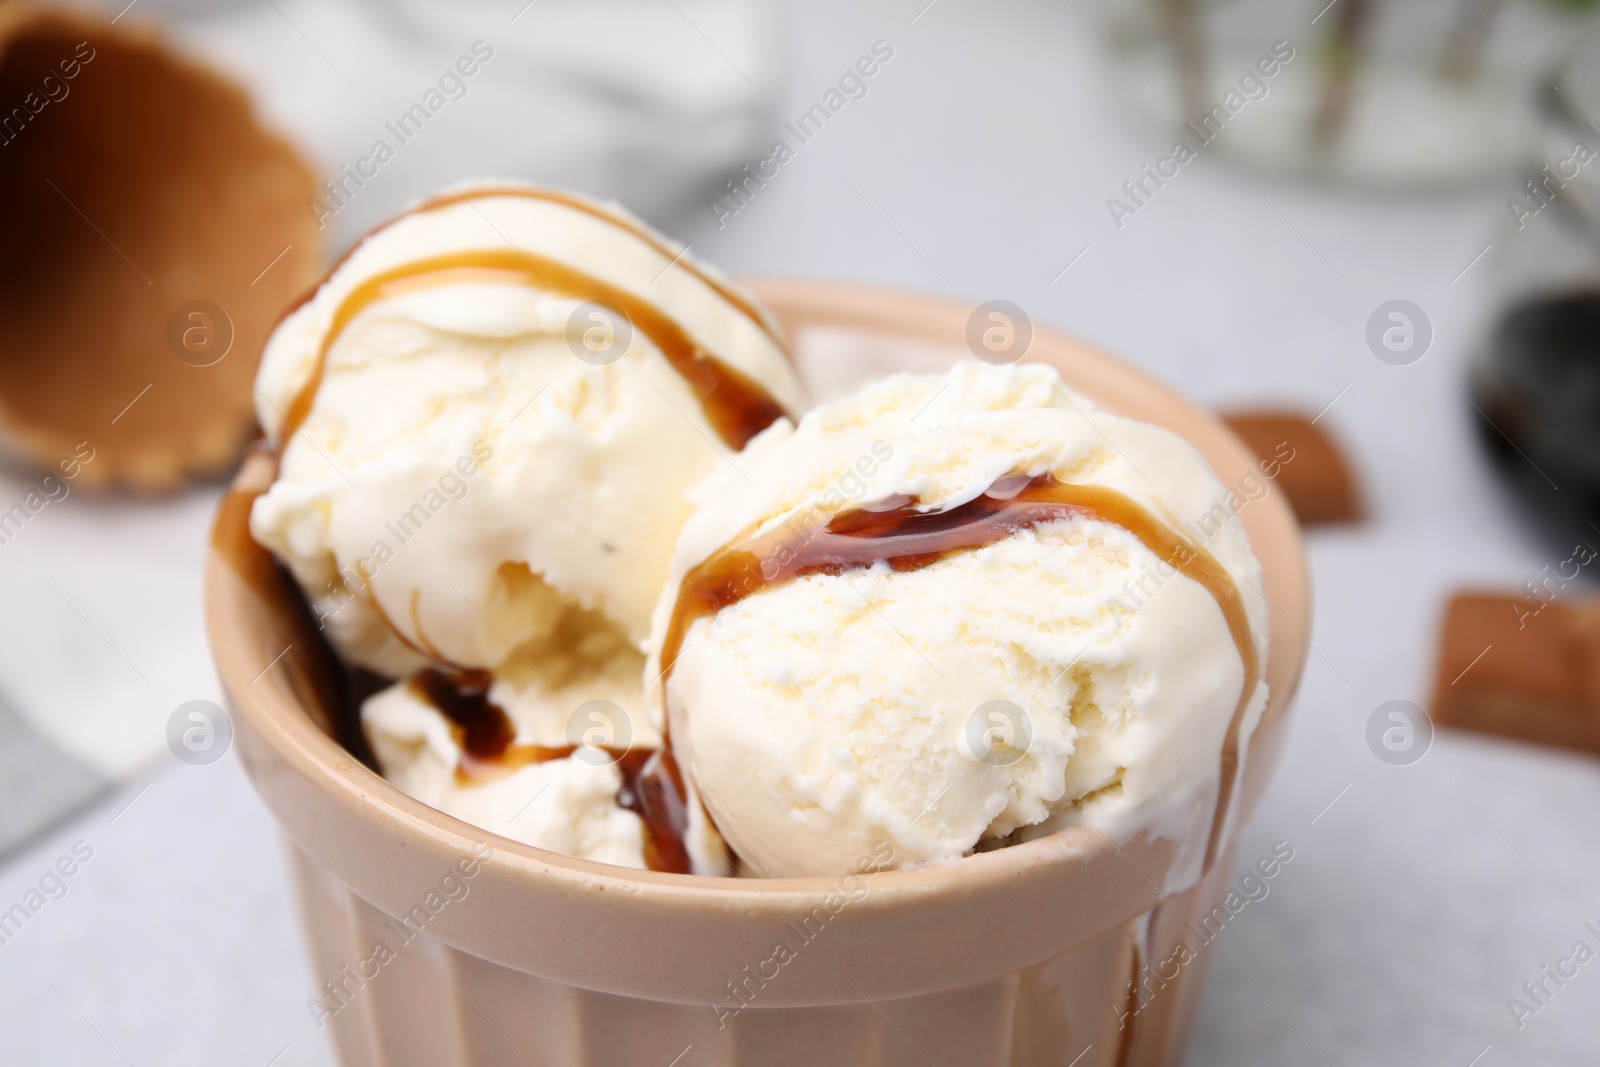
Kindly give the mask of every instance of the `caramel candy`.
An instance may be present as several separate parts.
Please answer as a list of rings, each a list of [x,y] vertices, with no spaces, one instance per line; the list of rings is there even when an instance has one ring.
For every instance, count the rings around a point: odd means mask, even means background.
[[[1441,635],[1431,715],[1437,725],[1468,729],[1526,741],[1600,753],[1600,668],[1595,662],[1600,650],[1600,604],[1580,601],[1562,602],[1504,593],[1468,592],[1454,595],[1447,607]]]
[[[1276,466],[1275,485],[1284,492],[1302,526],[1359,521],[1364,512],[1348,463],[1330,438],[1309,420],[1294,413],[1262,410],[1223,414],[1223,420],[1264,463]]]

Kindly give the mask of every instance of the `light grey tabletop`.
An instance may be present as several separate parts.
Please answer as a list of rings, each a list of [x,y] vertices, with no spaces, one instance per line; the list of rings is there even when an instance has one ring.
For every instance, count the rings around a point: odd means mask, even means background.
[[[1033,318],[1102,343],[1211,406],[1289,402],[1323,418],[1358,463],[1373,515],[1368,523],[1309,535],[1316,590],[1314,642],[1282,767],[1240,850],[1248,860],[1287,840],[1296,858],[1209,948],[1215,966],[1187,1065],[1593,1063],[1600,968],[1586,968],[1519,1029],[1506,1001],[1600,923],[1600,866],[1594,862],[1600,764],[1582,757],[1445,733],[1418,764],[1389,767],[1367,748],[1367,718],[1388,699],[1426,700],[1442,598],[1462,583],[1517,586],[1551,562],[1486,476],[1462,396],[1463,362],[1488,312],[1493,255],[1466,269],[1497,236],[1507,191],[1493,187],[1435,196],[1373,196],[1244,174],[1208,157],[1188,167],[1119,230],[1105,200],[1167,145],[1127,115],[1103,41],[1073,6],[918,0],[866,6],[831,0],[780,9],[786,64],[774,122],[807,109],[877,39],[893,45],[893,61],[736,216],[717,222],[706,207],[663,222],[675,235],[730,272],[852,278],[1022,305]],[[0,954],[0,1063],[314,1065],[334,1062],[304,1003],[312,991],[274,823],[231,756],[204,768],[165,759],[0,867],[0,910],[22,897],[76,841],[93,854]],[[57,573],[104,608],[106,635],[151,677],[137,699],[164,707],[217,693],[198,629],[198,567],[213,491],[162,503],[69,501],[52,520],[58,533],[0,558],[10,611],[0,625],[0,674],[22,699],[120,701],[118,684],[78,685],[74,656],[101,668],[112,652],[67,616],[41,633],[30,608],[51,598],[37,573]],[[1364,340],[1370,313],[1394,297],[1420,304],[1435,327],[1430,353],[1406,368],[1380,363]],[[516,26],[537,32],[537,7]]]

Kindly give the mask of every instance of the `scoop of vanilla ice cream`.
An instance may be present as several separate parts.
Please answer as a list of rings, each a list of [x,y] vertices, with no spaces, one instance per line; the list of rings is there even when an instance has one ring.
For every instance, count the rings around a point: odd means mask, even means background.
[[[668,564],[674,536],[690,512],[684,489],[724,461],[729,448],[716,433],[694,392],[639,323],[611,330],[621,355],[609,361],[581,358],[570,338],[610,327],[583,306],[591,294],[513,280],[469,267],[372,290],[409,264],[511,250],[530,263],[553,261],[600,280],[670,320],[700,348],[761,385],[789,412],[801,409],[801,388],[771,331],[727,297],[726,283],[615,207],[519,195],[519,186],[462,189],[470,198],[405,215],[361,241],[309,301],[289,315],[268,340],[256,384],[258,413],[271,443],[282,446],[280,476],[251,512],[252,534],[292,570],[340,653],[352,663],[399,678],[433,660],[492,670],[508,660],[574,653],[570,631],[607,630],[638,648]],[[314,400],[297,430],[283,440],[297,398],[315,376],[331,335]],[[377,296],[346,323],[340,313],[351,296]]]
[[[843,873],[887,848],[901,868],[953,858],[1080,817],[1109,832],[1145,829],[1181,842],[1178,881],[1197,877],[1217,799],[1225,735],[1240,703],[1246,668],[1220,605],[1207,588],[1166,563],[1123,526],[1074,516],[1015,531],[990,544],[902,572],[881,564],[833,575],[818,573],[763,587],[689,626],[671,673],[652,685],[651,700],[668,715],[675,751],[746,874],[781,877]],[[1216,558],[1239,587],[1257,653],[1264,658],[1268,619],[1258,566],[1224,487],[1195,448],[1165,429],[1098,411],[1043,365],[998,367],[968,361],[944,375],[891,377],[760,436],[737,460],[739,472],[716,472],[696,491],[702,506],[684,528],[654,621],[648,678],[661,674],[661,649],[686,573],[727,545],[785,527],[790,545],[812,535],[841,511],[911,499],[940,510],[973,500],[1009,474],[1040,475],[1115,489]],[[1266,684],[1255,685],[1239,731],[1241,748],[1265,706]]]
[[[610,761],[573,756],[525,765],[503,776],[463,784],[456,775],[462,752],[446,718],[402,682],[372,696],[363,706],[363,722],[374,753],[388,780],[407,794],[455,818],[506,837],[563,854],[640,869],[644,868],[645,829],[639,817],[616,803],[622,780],[620,769]],[[497,702],[511,698],[520,743],[537,743],[541,733],[551,746],[565,743],[562,734],[547,727],[552,714],[539,715],[539,711],[567,713],[535,697],[531,701],[498,682],[492,691]],[[531,716],[526,713],[529,702],[540,705]],[[548,724],[544,731],[530,728],[542,720]]]
[[[608,746],[504,768],[478,765],[463,776],[462,730],[404,681],[366,701],[362,721],[381,771],[397,787],[442,811],[508,837],[574,856],[634,867],[645,867],[646,827],[618,798],[625,781],[614,752],[662,745],[642,703],[643,641],[676,534],[691,510],[684,491],[736,448],[706,410],[706,356],[744,377],[785,411],[799,410],[801,391],[772,325],[747,296],[615,207],[531,186],[474,185],[422,205],[361,241],[308,302],[289,315],[269,339],[257,380],[258,415],[280,457],[279,476],[251,510],[251,533],[290,568],[345,661],[402,680],[427,666],[489,669],[495,681],[489,697],[515,725],[515,744],[561,749],[588,735],[585,709],[604,708]],[[689,855],[699,873],[724,873],[727,865],[697,803],[690,803]]]
[[[564,675],[557,686],[536,675],[526,663],[508,664],[489,690],[489,700],[505,712],[516,730],[513,745],[533,745],[556,749],[579,744],[573,755],[528,764],[498,775],[491,768],[465,780],[457,773],[464,761],[459,737],[443,714],[402,682],[369,697],[362,706],[363,728],[386,779],[409,795],[455,818],[514,840],[575,857],[644,870],[646,830],[641,818],[618,802],[624,774],[614,755],[623,749],[659,749],[662,737],[640,710],[642,655],[610,657],[578,676]],[[723,844],[698,803],[690,803],[686,845],[695,874],[720,876],[730,872]]]

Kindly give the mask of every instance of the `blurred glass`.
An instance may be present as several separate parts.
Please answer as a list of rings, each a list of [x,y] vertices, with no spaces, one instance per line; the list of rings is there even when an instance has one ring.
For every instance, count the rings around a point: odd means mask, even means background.
[[[1591,536],[1600,526],[1600,130],[1600,36],[1592,33],[1578,44],[1556,72],[1560,90],[1548,85],[1541,97],[1537,160],[1508,198],[1491,257],[1496,313],[1470,369],[1473,400],[1479,412],[1482,437],[1503,474],[1537,518],[1563,536]]]
[[[1595,157],[1600,141],[1594,122],[1600,118],[1600,33],[1591,33],[1574,48],[1565,62],[1553,72],[1559,79],[1560,90],[1547,85],[1540,95],[1536,155],[1506,199],[1491,261],[1501,302],[1507,304],[1558,290],[1592,288],[1600,284],[1600,158]]]
[[[1539,95],[1565,42],[1594,18],[1595,0],[1169,0],[1109,0],[1108,37],[1120,52],[1131,101],[1149,120],[1183,138],[1195,149],[1217,150],[1254,167],[1301,176],[1388,187],[1439,187],[1505,177],[1537,151]]]

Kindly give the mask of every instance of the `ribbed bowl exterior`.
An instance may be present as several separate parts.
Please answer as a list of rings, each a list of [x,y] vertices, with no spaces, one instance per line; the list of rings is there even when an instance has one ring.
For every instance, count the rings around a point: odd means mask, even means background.
[[[1179,1060],[1210,965],[1205,920],[1227,897],[1232,851],[1201,881],[1152,910],[1031,966],[942,992],[868,1001],[841,972],[837,1004],[800,1007],[761,1007],[768,981],[755,971],[745,975],[738,1007],[642,999],[594,991],[506,967],[451,947],[369,904],[350,890],[335,872],[291,844],[291,854],[324,1016],[344,1067],[621,1067],[635,1064],[662,1067],[1001,1067],[1162,1067]],[[829,952],[824,928],[810,944],[791,934],[801,951]],[[893,946],[912,964],[916,946]],[[379,943],[393,954],[380,963]]]

